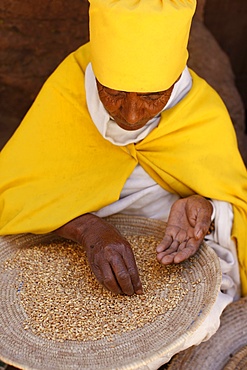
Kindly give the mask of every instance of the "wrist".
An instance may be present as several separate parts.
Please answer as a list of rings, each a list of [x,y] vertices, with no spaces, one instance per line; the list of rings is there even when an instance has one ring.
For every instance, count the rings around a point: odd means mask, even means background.
[[[207,235],[211,234],[215,229],[215,207],[213,201],[209,198],[205,198],[211,203],[212,207],[211,222],[211,223],[209,227],[209,229],[207,233]]]
[[[206,198],[210,203],[212,206],[211,222],[212,223],[214,221],[215,217],[215,207],[213,202],[210,198]]]
[[[89,213],[82,215],[70,221],[56,230],[54,232],[58,235],[63,237],[67,239],[70,239],[80,244],[82,244],[83,240],[83,236],[84,236],[88,229],[90,229],[89,224],[90,226],[97,221],[98,217]]]

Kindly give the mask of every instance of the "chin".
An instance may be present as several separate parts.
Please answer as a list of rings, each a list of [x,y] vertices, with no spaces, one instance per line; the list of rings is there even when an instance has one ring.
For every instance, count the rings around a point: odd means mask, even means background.
[[[124,130],[129,131],[134,131],[139,129],[145,126],[147,122],[134,124],[130,124],[121,122],[115,121],[118,126]]]

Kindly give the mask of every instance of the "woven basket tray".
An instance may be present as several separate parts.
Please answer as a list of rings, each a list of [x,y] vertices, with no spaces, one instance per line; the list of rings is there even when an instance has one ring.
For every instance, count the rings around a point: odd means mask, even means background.
[[[23,323],[27,316],[25,311],[20,301],[16,287],[16,279],[18,279],[18,270],[7,271],[2,268],[4,261],[14,258],[16,251],[22,248],[59,239],[51,234],[42,235],[23,234],[14,236],[7,236],[0,238],[0,358],[5,362],[23,369],[44,370],[98,370],[115,369],[122,370],[147,369],[147,365],[170,353],[176,353],[182,343],[192,335],[205,319],[210,311],[217,297],[221,282],[221,273],[218,256],[204,243],[193,258],[193,273],[191,273],[191,261],[186,261],[182,264],[189,267],[190,272],[183,268],[185,278],[189,284],[196,280],[202,281],[197,287],[196,291],[191,290],[174,310],[156,317],[151,324],[147,324],[141,328],[114,336],[113,341],[109,342],[105,338],[94,341],[70,341],[58,342],[46,339],[33,334],[31,330],[24,330]],[[165,223],[156,220],[120,215],[116,215],[106,219],[121,231],[131,235],[153,235],[160,238],[164,235]]]
[[[217,332],[206,342],[202,343],[198,346],[192,347],[176,355],[171,361],[168,367],[169,370],[182,370],[186,369],[195,370],[201,369],[214,370],[247,370],[247,296],[227,306],[221,317],[221,325]]]

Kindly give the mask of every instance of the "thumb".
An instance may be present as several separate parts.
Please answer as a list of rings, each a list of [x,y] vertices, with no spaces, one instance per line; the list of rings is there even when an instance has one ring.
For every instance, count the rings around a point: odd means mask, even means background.
[[[186,205],[186,209],[187,215],[189,222],[194,229],[194,237],[198,240],[203,238],[206,234],[210,226],[211,221],[212,207],[211,203],[206,199],[203,197],[196,195],[189,197]]]
[[[208,214],[209,213],[204,211],[206,210],[200,209],[197,214],[197,217],[195,221],[194,230],[194,235],[195,239],[200,240],[198,239],[203,239],[204,237],[207,233],[209,229],[211,222],[211,216]]]

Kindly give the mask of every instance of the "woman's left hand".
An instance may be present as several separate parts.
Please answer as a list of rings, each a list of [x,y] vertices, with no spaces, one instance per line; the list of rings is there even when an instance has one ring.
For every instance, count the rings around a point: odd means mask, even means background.
[[[157,258],[159,262],[165,265],[173,263],[179,263],[187,259],[196,253],[209,229],[211,222],[211,217],[213,210],[212,204],[204,197],[198,195],[194,195],[189,197],[177,200],[173,205],[170,212],[164,237],[160,244],[157,247]]]

